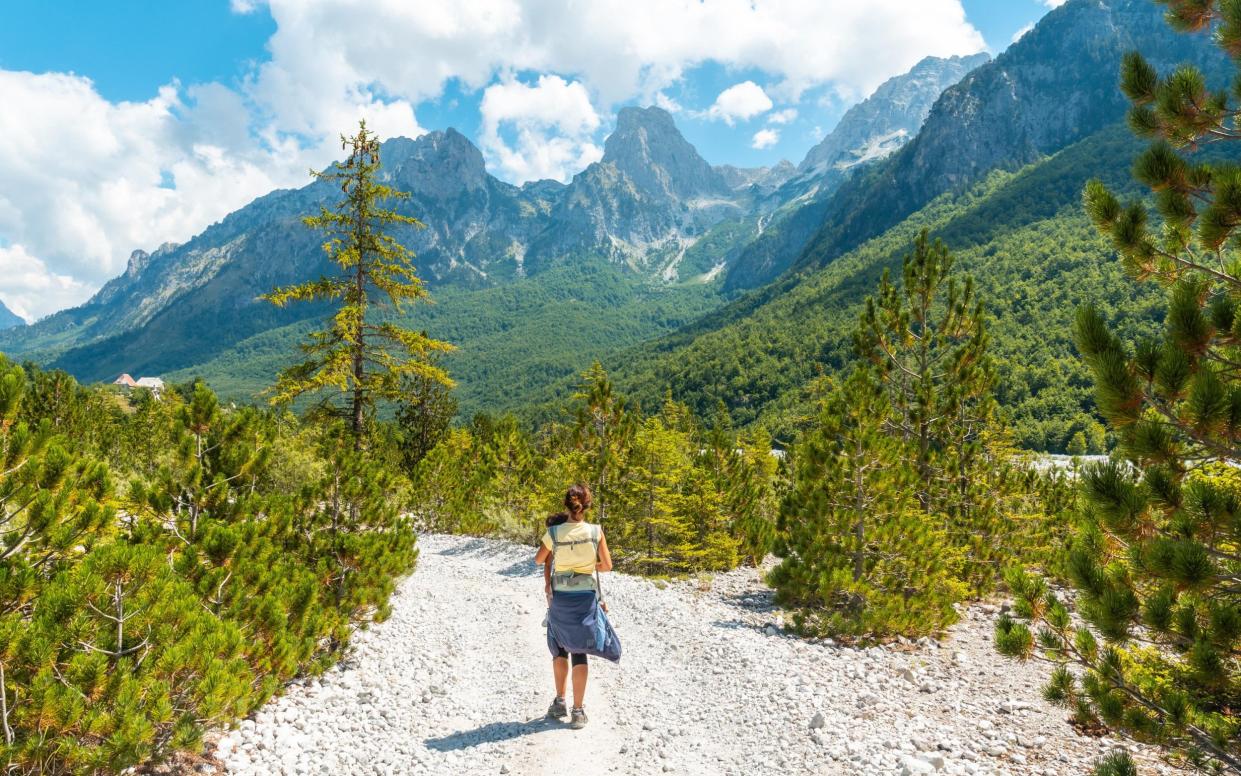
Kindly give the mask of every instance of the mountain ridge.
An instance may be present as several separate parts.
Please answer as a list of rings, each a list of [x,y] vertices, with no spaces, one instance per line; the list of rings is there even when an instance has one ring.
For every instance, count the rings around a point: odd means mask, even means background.
[[[919,131],[932,106],[943,91],[989,60],[991,55],[983,52],[971,56],[925,57],[908,72],[888,79],[865,99],[849,108],[833,130],[810,149],[792,174],[765,196],[778,203],[790,203],[772,215],[778,227],[755,239],[729,268],[724,282],[728,290],[743,290],[771,281],[792,265],[824,219],[830,196],[855,172],[882,161],[905,145]]]
[[[547,276],[562,269],[603,264],[622,268],[621,274],[586,271],[582,294],[595,297],[611,311],[631,310],[646,322],[624,338],[609,338],[604,331],[573,340],[588,349],[586,357],[599,357],[645,333],[653,336],[687,323],[685,313],[704,313],[723,301],[721,279],[752,242],[770,233],[784,197],[801,196],[785,185],[799,171],[789,162],[755,170],[711,166],[683,136],[670,113],[656,107],[621,109],[602,156],[567,183],[537,180],[517,187],[490,175],[480,149],[455,129],[438,130],[413,138],[390,138],[381,145],[387,183],[411,195],[396,208],[424,222],[426,229],[398,229],[395,236],[414,250],[416,267],[439,298],[449,288],[453,314],[464,321],[479,313],[471,309],[471,293],[484,305],[505,298],[486,289]],[[273,191],[213,224],[185,243],[134,253],[124,273],[110,281],[85,305],[55,314],[18,334],[0,334],[0,350],[60,367],[83,379],[110,380],[121,371],[190,374],[197,364],[230,364],[229,350],[267,331],[283,330],[321,316],[326,308],[317,303],[279,311],[257,299],[272,288],[331,271],[320,250],[318,236],[303,227],[299,219],[331,201],[333,190],[321,181],[298,188]],[[679,300],[683,313],[667,314],[660,288]],[[451,331],[462,329],[439,309],[431,317]],[[474,357],[469,342],[461,342],[458,365]],[[547,281],[559,294],[568,273]],[[610,313],[581,325],[603,326]],[[496,375],[496,370],[479,365],[481,374]],[[778,260],[790,264],[792,252]]]
[[[1178,34],[1166,25],[1161,8],[1148,0],[1071,0],[1048,12],[1033,28],[991,62],[981,66],[939,95],[917,137],[881,164],[843,183],[824,210],[822,226],[807,246],[797,264],[822,265],[912,213],[943,192],[963,189],[995,169],[1018,169],[1079,140],[1124,117],[1128,104],[1118,87],[1119,62],[1125,52],[1140,49],[1157,68],[1166,69],[1189,59],[1201,63],[1208,76],[1220,77],[1229,72],[1228,60],[1204,37]]]

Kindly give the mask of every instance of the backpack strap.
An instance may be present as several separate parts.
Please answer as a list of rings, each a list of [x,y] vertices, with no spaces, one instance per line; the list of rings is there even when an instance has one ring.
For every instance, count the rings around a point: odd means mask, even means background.
[[[599,546],[601,541],[602,527],[599,523],[593,526],[592,538],[595,549],[596,567],[594,572],[597,597],[597,602],[602,603],[604,599],[601,582],[597,565],[600,559],[599,552]]]
[[[592,543],[595,547],[597,551],[599,540],[599,536],[598,532],[599,526],[595,525],[591,525],[592,530],[588,539],[579,539],[571,541],[560,541],[555,530],[558,526],[550,526],[548,530],[553,543],[553,553],[555,547],[564,546],[574,546],[588,542]]]

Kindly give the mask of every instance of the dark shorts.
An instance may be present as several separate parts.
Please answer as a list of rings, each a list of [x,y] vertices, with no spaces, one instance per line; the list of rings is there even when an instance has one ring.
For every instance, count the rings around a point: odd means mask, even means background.
[[[569,654],[562,648],[558,648],[558,652],[555,658],[571,658],[571,663],[573,666],[586,665],[588,664],[587,655],[583,653],[575,653]]]

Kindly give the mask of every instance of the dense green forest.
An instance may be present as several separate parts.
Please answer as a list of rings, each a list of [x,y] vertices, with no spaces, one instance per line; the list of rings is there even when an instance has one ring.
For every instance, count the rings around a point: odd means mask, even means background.
[[[444,362],[460,386],[457,395],[464,419],[479,411],[502,412],[528,407],[533,396],[543,396],[548,382],[576,380],[581,368],[575,363],[582,353],[607,354],[685,325],[720,304],[718,283],[689,282],[673,286],[636,279],[623,268],[598,258],[547,270],[535,281],[523,279],[479,290],[450,287],[435,289],[433,304],[420,306],[403,320],[437,338],[460,345]],[[252,402],[273,375],[293,361],[291,346],[317,324],[314,318],[265,332],[243,340],[223,354],[200,365],[170,374],[169,379],[182,381],[202,377],[226,398]]]
[[[851,333],[865,297],[872,292],[884,269],[897,268],[918,230],[927,229],[953,248],[959,269],[974,275],[991,321],[992,351],[998,366],[997,398],[1019,445],[1028,449],[1057,452],[1102,452],[1107,446],[1104,429],[1091,404],[1089,375],[1074,350],[1070,335],[1073,312],[1083,302],[1095,302],[1131,336],[1152,331],[1160,317],[1160,293],[1127,283],[1106,242],[1097,235],[1080,209],[1080,189],[1089,178],[1100,177],[1121,191],[1134,191],[1128,164],[1140,147],[1119,124],[1017,173],[996,172],[965,193],[944,195],[898,226],[817,270],[787,277],[770,287],[743,297],[673,335],[629,349],[610,360],[615,381],[644,406],[655,406],[668,388],[696,412],[709,413],[722,401],[740,426],[759,422],[781,440],[790,441],[813,413],[811,384],[820,373],[837,371],[853,360]]]
[[[1015,173],[997,172],[966,192],[944,195],[902,223],[820,269],[786,276],[767,287],[725,303],[718,281],[635,285],[625,269],[599,259],[553,268],[538,278],[475,291],[450,287],[435,291],[438,304],[420,307],[406,321],[440,339],[462,344],[444,363],[461,385],[457,394],[463,420],[479,411],[514,412],[530,426],[554,419],[579,377],[573,360],[581,353],[598,353],[617,384],[647,411],[657,411],[667,389],[703,418],[711,415],[722,401],[738,426],[763,425],[783,444],[790,441],[813,414],[811,383],[819,374],[837,371],[852,360],[850,332],[865,296],[872,291],[884,268],[897,267],[916,233],[925,227],[953,247],[959,267],[973,274],[987,298],[995,357],[1004,368],[996,392],[1019,445],[1035,451],[1100,453],[1109,446],[1103,425],[1091,406],[1089,377],[1068,336],[1073,309],[1085,301],[1097,302],[1133,334],[1151,331],[1159,319],[1159,294],[1126,284],[1105,242],[1091,228],[1080,208],[1080,188],[1095,175],[1123,191],[1134,191],[1127,165],[1140,147],[1119,124]],[[258,334],[208,363],[170,375],[180,381],[202,376],[225,397],[249,400],[289,358],[289,345],[314,325],[310,321]],[[713,241],[726,239],[732,226],[726,222],[705,238],[708,258],[721,253]]]

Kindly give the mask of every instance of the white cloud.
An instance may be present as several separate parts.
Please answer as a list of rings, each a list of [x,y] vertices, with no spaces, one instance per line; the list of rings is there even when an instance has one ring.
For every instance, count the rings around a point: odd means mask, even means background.
[[[658,107],[671,113],[677,113],[682,110],[682,106],[675,100],[662,92],[657,92],[654,96],[654,104]]]
[[[89,80],[72,75],[0,71],[0,135],[6,139],[0,146],[0,241],[13,247],[6,253],[5,262],[21,261],[28,273],[46,267],[49,295],[18,302],[26,315],[42,316],[64,305],[75,294],[97,286],[119,273],[133,248],[151,248],[167,240],[184,241],[210,223],[274,187],[304,184],[308,164],[331,157],[287,145],[263,146],[246,130],[248,113],[238,95],[222,87],[208,86],[184,90],[170,84],[149,101],[112,103],[100,97]],[[0,276],[0,290],[11,293],[19,286],[12,276]],[[22,280],[27,291],[35,287]]]
[[[335,138],[363,115],[381,136],[420,134],[414,106],[440,94],[451,79],[492,99],[479,140],[497,173],[515,182],[542,176],[564,177],[598,156],[604,119],[617,103],[632,101],[676,107],[662,92],[703,62],[764,72],[766,89],[748,89],[754,103],[720,101],[720,117],[738,118],[769,110],[771,97],[793,105],[805,89],[825,85],[845,100],[858,98],[927,55],[969,54],[984,49],[981,34],[967,22],[960,0],[660,0],[419,0],[229,0],[235,13],[250,13],[265,5],[277,27],[267,46],[270,57],[235,86],[171,83],[144,102],[110,102],[101,97],[88,79],[68,74],[0,73],[0,244],[9,246],[5,262],[20,248],[23,266],[45,272],[47,287],[62,290],[18,301],[28,315],[42,315],[74,300],[119,273],[132,250],[185,239],[270,188],[303,184],[307,167],[322,165],[339,153]],[[542,75],[531,85],[514,80],[513,73]],[[0,292],[14,296],[16,286],[0,277]]]
[[[779,131],[774,129],[767,128],[758,131],[753,136],[751,143],[752,148],[761,150],[769,147],[775,144],[779,141]]]
[[[271,0],[268,4],[278,26],[270,44],[272,59],[255,82],[273,98],[299,84],[331,97],[348,84],[382,84],[386,92],[415,101],[439,93],[445,80],[455,77],[474,88],[485,87],[497,71],[575,74],[606,106],[635,97],[647,101],[693,66],[708,60],[740,68],[756,68],[772,75],[782,95],[796,95],[808,87],[830,82],[849,95],[865,95],[887,78],[905,71],[926,55],[972,54],[985,48],[981,35],[967,20],[960,0],[872,0],[864,4],[851,0],[594,0],[588,3],[564,0],[423,0],[413,3],[390,0],[362,5],[362,0]],[[282,106],[296,115],[306,109],[293,105]]]
[[[786,124],[790,123],[796,119],[798,115],[797,109],[793,108],[787,108],[771,113],[767,118],[767,122],[771,124]]]
[[[1034,22],[1029,22],[1014,33],[1011,39],[1011,43],[1015,43],[1034,28]]]
[[[773,104],[771,100],[762,88],[752,81],[747,80],[730,87],[721,92],[707,112],[707,116],[714,119],[721,119],[731,126],[737,119],[746,120],[770,110]]]
[[[1067,1],[1065,0],[1043,0],[1043,4],[1049,8],[1057,8],[1062,5]]]
[[[3,279],[3,290],[0,294],[0,300],[13,312],[30,322],[52,311],[80,304],[94,291],[93,287],[71,277],[50,271],[44,263],[27,252],[22,245],[0,247],[0,275]]]
[[[601,123],[584,85],[578,82],[568,82],[558,76],[539,76],[535,86],[512,80],[490,86],[484,92],[480,108],[483,120],[480,139],[483,150],[498,162],[504,176],[517,180],[551,178],[564,181],[588,164],[601,158],[603,152],[591,139]],[[516,143],[509,144],[501,134],[506,127],[516,136]]]

